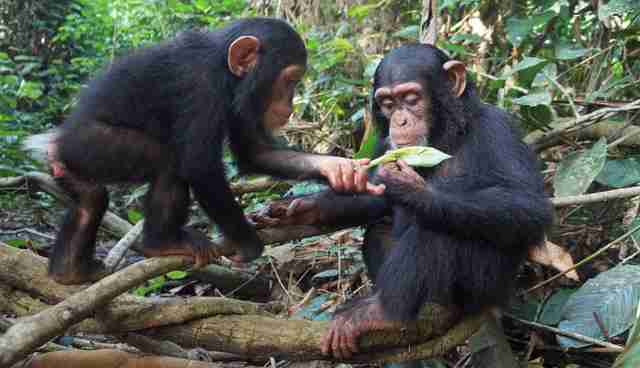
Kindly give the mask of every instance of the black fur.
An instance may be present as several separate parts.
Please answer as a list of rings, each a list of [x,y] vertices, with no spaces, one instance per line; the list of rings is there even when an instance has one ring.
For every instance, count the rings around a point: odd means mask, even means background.
[[[224,142],[228,139],[232,150],[242,167],[287,176],[310,172],[289,163],[270,166],[254,162],[259,153],[273,148],[272,139],[264,126],[263,117],[274,83],[283,69],[290,65],[306,66],[306,49],[300,36],[283,21],[266,18],[251,18],[237,21],[223,28],[210,32],[186,32],[172,40],[137,51],[116,61],[90,82],[80,95],[77,105],[69,117],[53,138],[54,151],[48,158],[65,166],[65,177],[61,179],[78,199],[78,204],[72,208],[57,239],[50,269],[61,281],[74,282],[83,278],[92,266],[88,255],[93,253],[96,225],[102,217],[107,199],[104,184],[116,182],[151,182],[150,191],[146,201],[144,243],[146,249],[161,249],[165,254],[190,248],[201,249],[209,246],[204,238],[181,228],[187,220],[190,188],[204,210],[249,261],[260,255],[263,245],[252,226],[247,222],[226,181],[222,159]],[[244,35],[256,36],[260,41],[258,63],[246,76],[239,78],[231,73],[227,65],[228,49],[233,41]],[[83,212],[90,220],[90,226],[79,219]],[[77,190],[78,186],[90,188],[90,195]]]
[[[383,60],[375,73],[374,90],[398,82],[419,81],[432,99],[433,108],[432,127],[429,144],[453,156],[444,163],[450,170],[439,168],[419,170],[426,182],[426,188],[419,190],[385,180],[386,190],[383,200],[369,195],[345,196],[328,192],[319,195],[320,209],[326,211],[326,218],[341,222],[374,224],[381,215],[392,213],[393,222],[391,247],[383,232],[374,230],[378,225],[370,226],[365,238],[365,258],[370,275],[375,278],[375,291],[383,306],[385,318],[392,320],[412,320],[426,301],[457,305],[467,312],[473,312],[485,306],[502,304],[510,290],[518,269],[529,249],[543,241],[545,231],[552,221],[552,207],[543,190],[543,183],[534,155],[520,140],[509,115],[496,107],[482,103],[475,93],[473,84],[468,81],[466,90],[459,99],[452,95],[450,83],[442,67],[449,58],[435,47],[415,44],[394,49]],[[380,142],[388,142],[389,122],[373,101],[373,116],[382,134]],[[379,154],[389,148],[385,143],[379,146]],[[329,204],[335,213],[328,212]]]

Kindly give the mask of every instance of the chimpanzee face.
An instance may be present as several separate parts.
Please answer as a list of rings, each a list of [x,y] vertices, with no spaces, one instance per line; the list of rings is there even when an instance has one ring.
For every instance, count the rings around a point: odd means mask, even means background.
[[[273,86],[264,117],[264,124],[267,129],[272,130],[280,128],[287,123],[293,111],[293,99],[296,87],[303,77],[306,70],[305,66],[297,65],[292,65],[283,69],[278,76]]]
[[[393,148],[397,148],[407,146],[426,145],[431,126],[432,106],[430,97],[421,84],[414,81],[379,87],[374,94],[375,101],[379,107],[381,112],[389,121],[389,135]]]

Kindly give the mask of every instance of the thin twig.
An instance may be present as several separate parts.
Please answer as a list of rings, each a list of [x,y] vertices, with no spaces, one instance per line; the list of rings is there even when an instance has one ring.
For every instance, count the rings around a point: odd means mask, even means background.
[[[544,330],[551,332],[580,341],[604,347],[610,349],[615,352],[620,352],[624,351],[624,347],[614,344],[608,342],[604,342],[590,337],[566,331],[556,328],[535,322],[524,320],[517,317],[511,314],[507,313],[502,313],[506,316],[525,325],[538,328]]]
[[[640,186],[636,186],[634,187],[626,188],[581,195],[571,196],[557,197],[550,199],[555,207],[562,207],[571,205],[601,202],[616,199],[631,197],[640,195]]]

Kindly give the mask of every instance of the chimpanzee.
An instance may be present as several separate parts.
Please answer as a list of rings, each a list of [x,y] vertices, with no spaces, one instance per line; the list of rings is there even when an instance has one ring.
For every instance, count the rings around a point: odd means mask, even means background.
[[[545,230],[552,223],[552,207],[543,190],[543,182],[533,154],[520,140],[507,113],[493,106],[481,103],[472,81],[467,81],[465,65],[461,61],[451,60],[440,50],[430,45],[412,44],[393,49],[381,62],[374,75],[372,115],[382,134],[378,155],[388,149],[427,144],[453,156],[434,168],[414,169],[403,162],[379,168],[372,181],[385,185],[384,196],[367,194],[346,195],[329,191],[291,201],[285,214],[275,214],[285,224],[333,223],[370,224],[365,235],[364,254],[368,270],[375,283],[373,294],[353,301],[337,312],[331,326],[322,343],[322,352],[346,359],[358,351],[358,337],[367,331],[400,325],[415,318],[425,301],[451,306],[462,312],[475,312],[484,307],[498,305],[505,301],[518,269],[529,248],[542,242]],[[392,215],[390,234],[382,220],[387,213]]]
[[[66,215],[55,243],[49,266],[50,275],[60,283],[69,284],[89,281],[100,263],[93,259],[97,229],[108,205],[108,195],[104,184],[122,182],[149,182],[150,186],[145,201],[145,218],[142,253],[147,256],[182,255],[193,258],[197,265],[208,264],[216,256],[227,255],[236,262],[249,262],[262,254],[263,244],[237,204],[226,180],[222,159],[225,139],[243,169],[289,177],[326,178],[333,189],[340,191],[380,191],[367,182],[366,171],[357,169],[363,162],[336,157],[307,154],[276,148],[271,131],[286,124],[292,112],[294,91],[306,70],[306,49],[300,36],[284,21],[266,18],[242,19],[212,32],[188,31],[169,41],[140,50],[118,60],[87,85],[72,113],[61,127],[52,133],[31,139],[27,144],[28,148],[45,150],[54,176],[75,198],[76,202]],[[190,188],[208,216],[219,225],[225,239],[219,249],[202,234],[183,227],[187,221],[190,202]]]

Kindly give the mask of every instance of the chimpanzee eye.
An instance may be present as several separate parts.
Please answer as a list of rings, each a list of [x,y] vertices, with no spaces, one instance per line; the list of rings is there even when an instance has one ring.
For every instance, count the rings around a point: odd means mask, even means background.
[[[389,98],[384,98],[386,99],[382,99],[379,103],[381,108],[385,109],[390,110],[393,108],[394,104],[393,100]]]
[[[412,106],[416,105],[420,99],[420,97],[418,94],[414,93],[408,93],[404,98],[404,102],[409,105]]]

